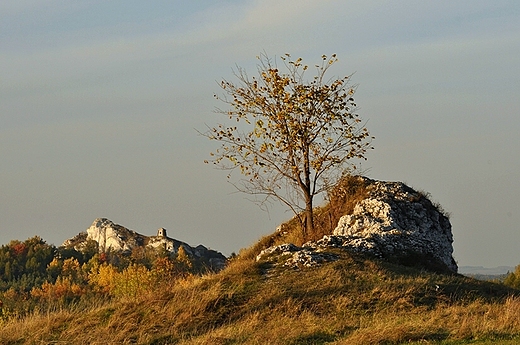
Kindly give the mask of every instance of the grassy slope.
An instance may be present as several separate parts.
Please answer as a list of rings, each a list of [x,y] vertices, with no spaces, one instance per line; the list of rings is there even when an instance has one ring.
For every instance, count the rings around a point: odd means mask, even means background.
[[[300,244],[331,232],[340,216],[351,212],[356,203],[366,195],[367,187],[360,179],[346,178],[329,197],[331,203],[316,210],[317,232],[310,238],[301,238],[296,220],[289,221],[280,232],[265,237],[252,247],[245,250],[222,272],[202,277],[191,277],[165,285],[134,300],[100,301],[65,309],[38,313],[24,320],[13,321],[0,327],[0,344],[269,344],[520,344],[520,292],[503,286],[456,275],[443,275],[369,259],[340,252],[341,260],[318,267],[299,270],[272,268],[266,263],[257,263],[253,260],[260,250],[272,245],[287,242]]]
[[[266,264],[258,264],[249,259],[238,259],[223,272],[205,277],[189,278],[133,301],[114,301],[106,304],[39,314],[27,319],[6,324],[0,331],[0,344],[326,344],[394,344],[414,342],[421,343],[464,344],[468,343],[489,344],[512,344],[520,341],[520,297],[510,297],[513,292],[502,286],[454,275],[441,275],[344,254],[343,259],[317,268],[297,270],[273,269]]]

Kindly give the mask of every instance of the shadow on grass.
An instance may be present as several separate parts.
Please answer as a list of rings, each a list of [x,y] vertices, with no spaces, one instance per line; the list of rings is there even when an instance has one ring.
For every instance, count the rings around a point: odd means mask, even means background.
[[[313,333],[300,336],[293,340],[288,344],[295,345],[314,345],[325,344],[337,340],[337,335],[332,334],[322,331],[318,331]]]

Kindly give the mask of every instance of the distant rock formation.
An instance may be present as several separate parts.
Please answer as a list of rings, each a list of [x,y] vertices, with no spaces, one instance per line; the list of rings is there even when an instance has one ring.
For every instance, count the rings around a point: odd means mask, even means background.
[[[193,247],[183,242],[167,237],[165,228],[158,229],[157,236],[146,236],[114,223],[110,220],[105,218],[97,218],[86,231],[81,233],[74,237],[65,241],[61,246],[68,247],[72,247],[79,251],[87,247],[89,241],[96,241],[100,253],[113,251],[114,252],[130,253],[135,247],[145,247],[157,249],[163,249],[173,254],[177,253],[181,246],[187,254],[192,257],[206,262],[209,268],[220,269],[224,267],[226,262],[226,257],[218,252],[207,248],[202,245]]]
[[[334,256],[325,255],[326,249],[331,247],[340,248],[353,252],[363,253],[394,262],[412,265],[421,265],[426,268],[441,271],[457,272],[457,265],[452,256],[453,250],[452,244],[453,240],[450,221],[439,205],[432,203],[426,194],[416,191],[400,182],[390,182],[376,181],[362,177],[358,177],[364,179],[368,194],[366,198],[360,201],[355,207],[352,213],[342,217],[332,235],[328,235],[317,241],[304,244],[301,248],[277,246],[263,251],[256,259],[260,260],[274,253],[283,253],[291,258],[285,264],[290,265],[297,265],[312,266],[318,262],[334,260]]]

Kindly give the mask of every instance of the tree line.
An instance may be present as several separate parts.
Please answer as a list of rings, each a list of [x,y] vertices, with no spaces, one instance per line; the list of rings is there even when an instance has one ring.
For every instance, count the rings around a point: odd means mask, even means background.
[[[0,247],[0,321],[15,317],[21,317],[42,306],[65,305],[83,300],[106,298],[138,298],[140,294],[153,290],[166,284],[174,284],[178,279],[210,270],[202,261],[187,254],[183,247],[179,247],[177,253],[172,253],[163,249],[143,248],[137,247],[130,253],[115,252],[99,253],[96,241],[88,241],[85,247],[80,251],[70,247],[56,246],[46,243],[42,238],[35,236],[24,241],[14,240]]]

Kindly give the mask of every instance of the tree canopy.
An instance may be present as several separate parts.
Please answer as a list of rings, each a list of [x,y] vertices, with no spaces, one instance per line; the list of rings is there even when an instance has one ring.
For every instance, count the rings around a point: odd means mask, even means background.
[[[330,57],[323,55],[320,64],[315,65],[316,74],[308,80],[306,74],[310,67],[304,64],[301,58],[293,60],[288,53],[280,58],[285,72],[280,71],[276,63],[265,55],[258,56],[257,76],[249,77],[243,68],[237,67],[234,72],[237,82],[224,80],[219,84],[224,94],[214,96],[227,105],[228,109],[217,108],[216,112],[225,115],[229,121],[227,124],[221,123],[203,133],[209,139],[219,141],[221,146],[211,153],[211,162],[224,169],[239,170],[244,178],[234,184],[240,191],[257,196],[256,200],[262,205],[274,198],[286,205],[299,217],[304,233],[313,232],[313,197],[329,188],[342,176],[356,168],[355,159],[366,159],[365,155],[371,144],[372,137],[357,113],[357,106],[354,100],[355,86],[350,84],[351,75],[339,78],[324,79],[331,66],[338,61],[335,54]]]

